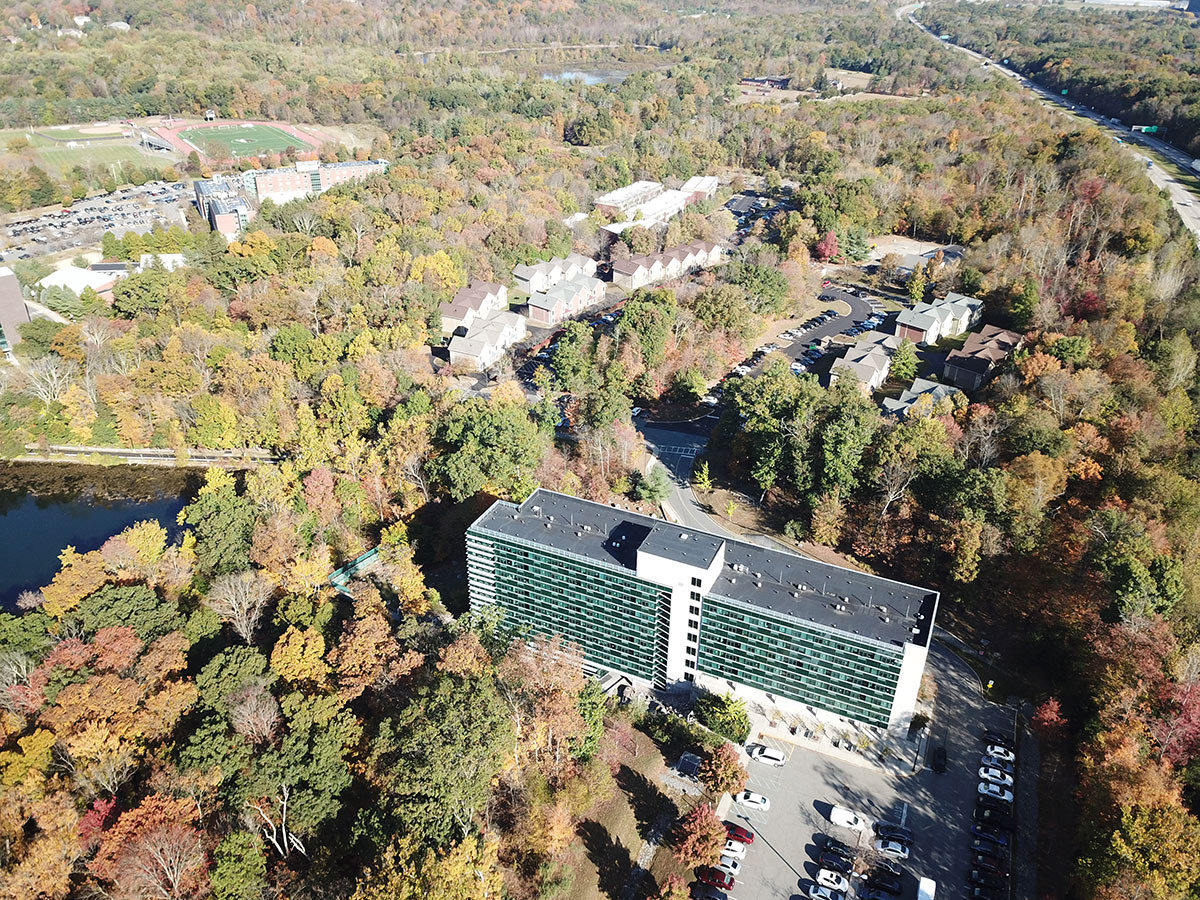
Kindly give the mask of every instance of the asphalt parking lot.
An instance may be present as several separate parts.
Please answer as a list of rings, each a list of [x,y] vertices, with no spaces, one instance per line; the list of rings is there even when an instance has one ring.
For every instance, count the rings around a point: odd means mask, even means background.
[[[106,230],[119,235],[130,230],[146,233],[157,223],[165,227],[186,223],[182,211],[190,202],[190,186],[182,183],[151,182],[139,187],[132,187],[75,201],[69,209],[57,209],[38,216],[20,215],[12,216],[4,227],[0,261],[29,258],[76,248],[89,247],[98,242]]]
[[[858,833],[832,825],[827,816],[834,805],[848,808],[871,820],[890,821],[906,825],[916,833],[910,859],[900,864],[904,868],[902,900],[915,900],[919,877],[933,878],[938,884],[939,896],[963,896],[970,864],[971,818],[977,794],[979,758],[984,745],[978,736],[985,726],[1012,734],[1013,710],[984,701],[974,671],[940,647],[930,654],[930,665],[938,674],[938,710],[926,754],[944,741],[950,758],[945,775],[924,767],[914,775],[902,777],[882,769],[856,764],[776,741],[763,741],[790,754],[789,763],[778,769],[751,760],[749,789],[768,796],[772,806],[766,813],[733,805],[726,820],[747,826],[757,834],[743,864],[742,876],[729,896],[734,900],[794,900],[805,898],[817,872],[818,838],[828,834],[861,851],[860,860],[873,859],[873,833]],[[1031,852],[1030,846],[1017,846],[1019,857]],[[1024,786],[1018,779],[1017,790],[1033,790],[1033,781]],[[1013,860],[1012,870],[1016,872],[1021,860]]]

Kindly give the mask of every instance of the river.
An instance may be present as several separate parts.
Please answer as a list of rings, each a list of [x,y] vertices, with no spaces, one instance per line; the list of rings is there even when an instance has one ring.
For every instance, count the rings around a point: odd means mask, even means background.
[[[59,569],[58,554],[69,544],[82,552],[98,549],[108,537],[141,520],[156,519],[173,534],[178,531],[175,521],[178,513],[194,494],[200,480],[195,473],[145,467],[102,467],[18,463],[0,466],[0,608],[12,611],[19,592],[44,587]]]

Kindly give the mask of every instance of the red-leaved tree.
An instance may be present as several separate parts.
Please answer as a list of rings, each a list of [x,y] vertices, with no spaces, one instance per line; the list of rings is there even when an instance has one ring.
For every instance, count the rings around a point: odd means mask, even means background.
[[[826,261],[838,255],[839,249],[838,241],[835,233],[831,230],[817,242],[815,248],[815,254],[818,260],[822,261]]]
[[[682,864],[689,868],[714,864],[719,861],[721,850],[726,839],[726,831],[724,825],[711,806],[707,804],[698,804],[676,826],[673,844],[676,855]]]

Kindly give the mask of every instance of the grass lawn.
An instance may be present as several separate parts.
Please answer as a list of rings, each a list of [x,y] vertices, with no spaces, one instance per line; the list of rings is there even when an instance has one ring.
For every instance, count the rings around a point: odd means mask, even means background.
[[[0,130],[0,166],[32,163],[44,169],[52,177],[58,178],[75,166],[103,166],[127,164],[141,166],[150,165],[161,168],[175,161],[172,156],[142,151],[133,141],[117,136],[116,140],[103,136],[83,134],[74,129],[44,132],[58,139],[57,141],[38,133],[19,129]],[[13,154],[6,151],[8,143],[17,138],[28,140],[29,149],[19,154]],[[90,146],[68,148],[67,141],[90,142]]]
[[[305,142],[274,126],[251,124],[235,124],[190,128],[179,132],[179,136],[207,156],[217,158],[255,156],[283,151],[291,147],[303,150],[313,149]]]
[[[574,872],[574,880],[562,900],[620,900],[624,897],[639,853],[650,826],[663,814],[677,815],[686,808],[680,799],[665,795],[659,776],[666,768],[666,761],[653,740],[637,731],[637,755],[627,758],[616,775],[617,791],[613,797],[584,817],[577,826],[578,840],[567,854],[566,867]],[[658,878],[673,870],[682,876],[690,874],[670,867],[677,865],[670,850],[660,845],[651,872],[653,877],[644,879],[636,898],[643,898],[657,891]]]
[[[89,147],[73,149],[61,148],[39,149],[36,154],[48,171],[64,172],[76,165],[118,165],[127,163],[132,165],[141,166],[153,163],[163,167],[173,161],[164,155],[144,153],[130,144],[97,143]]]

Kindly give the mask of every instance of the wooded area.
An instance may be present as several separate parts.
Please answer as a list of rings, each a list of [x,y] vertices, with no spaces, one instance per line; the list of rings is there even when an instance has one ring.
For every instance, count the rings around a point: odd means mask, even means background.
[[[1128,125],[1158,126],[1160,138],[1194,156],[1200,156],[1200,61],[1197,55],[1196,20],[1191,14],[1177,11],[1077,10],[1048,5],[949,4],[934,2],[922,8],[922,17],[937,34],[950,34],[954,42],[996,59],[1007,59],[1009,66],[1056,92],[1066,91],[1069,98]]]
[[[726,382],[727,405],[709,457],[715,479],[758,496],[790,535],[836,546],[879,571],[942,589],[948,623],[1001,630],[1039,707],[1038,728],[1079,784],[1074,803],[1049,812],[1069,830],[1041,860],[1047,889],[1082,897],[1189,897],[1200,885],[1200,479],[1196,469],[1196,244],[1137,163],[1095,130],[1081,131],[977,72],[880,6],[736,6],[730,19],[681,20],[635,5],[401,7],[320,3],[288,8],[101,3],[97,17],[127,16],[138,29],[69,46],[26,28],[32,14],[58,23],[67,7],[18,6],[7,25],[24,43],[0,55],[0,118],[131,115],[151,101],[298,120],[372,122],[386,132],[371,153],[392,162],[388,174],[262,211],[247,236],[229,245],[202,226],[105,240],[106,256],[183,251],[190,265],[173,273],[153,266],[118,283],[111,309],[95,296],[46,298],[71,322],[24,326],[20,369],[4,369],[0,449],[14,456],[29,442],[266,449],[288,460],[235,479],[216,471],[184,512],[178,541],[153,522],[131,528],[92,553],[64,552],[60,575],[0,621],[1,896],[62,898],[91,884],[115,897],[480,897],[555,897],[570,889],[562,864],[584,815],[610,796],[632,728],[673,750],[696,739],[608,707],[566,647],[555,664],[498,624],[462,616],[462,599],[431,590],[418,560],[441,566],[458,548],[428,522],[467,520],[483,495],[522,498],[537,484],[596,500],[656,497],[638,478],[643,451],[629,414],[634,403],[695,401],[749,351],[764,325],[813,301],[814,259],[862,252],[870,235],[897,233],[966,246],[963,262],[929,267],[919,292],[963,291],[986,300],[986,320],[1025,332],[1027,347],[976,401],[887,420],[845,381],[828,390],[778,364],[760,378]],[[711,171],[764,175],[771,191],[788,179],[797,210],[757,225],[726,267],[631,296],[613,330],[568,325],[530,403],[515,381],[466,399],[429,357],[442,332],[437,307],[470,279],[506,281],[514,263],[601,248],[595,215],[570,232],[562,223],[596,194],[638,178],[679,179]],[[480,42],[591,39],[600,31],[663,47],[618,86],[565,84],[528,76],[528,62],[454,53],[421,62],[394,53],[422,39],[448,46],[475,28]],[[812,80],[829,64],[866,71],[905,102],[733,104],[742,75],[781,71]],[[732,231],[729,215],[712,202],[691,209],[660,236],[630,228],[617,256]],[[385,564],[344,599],[325,586],[329,571],[379,542]],[[705,814],[695,812],[678,845],[704,844]],[[562,404],[578,441],[554,440]],[[16,271],[30,285],[45,271],[27,263]]]

